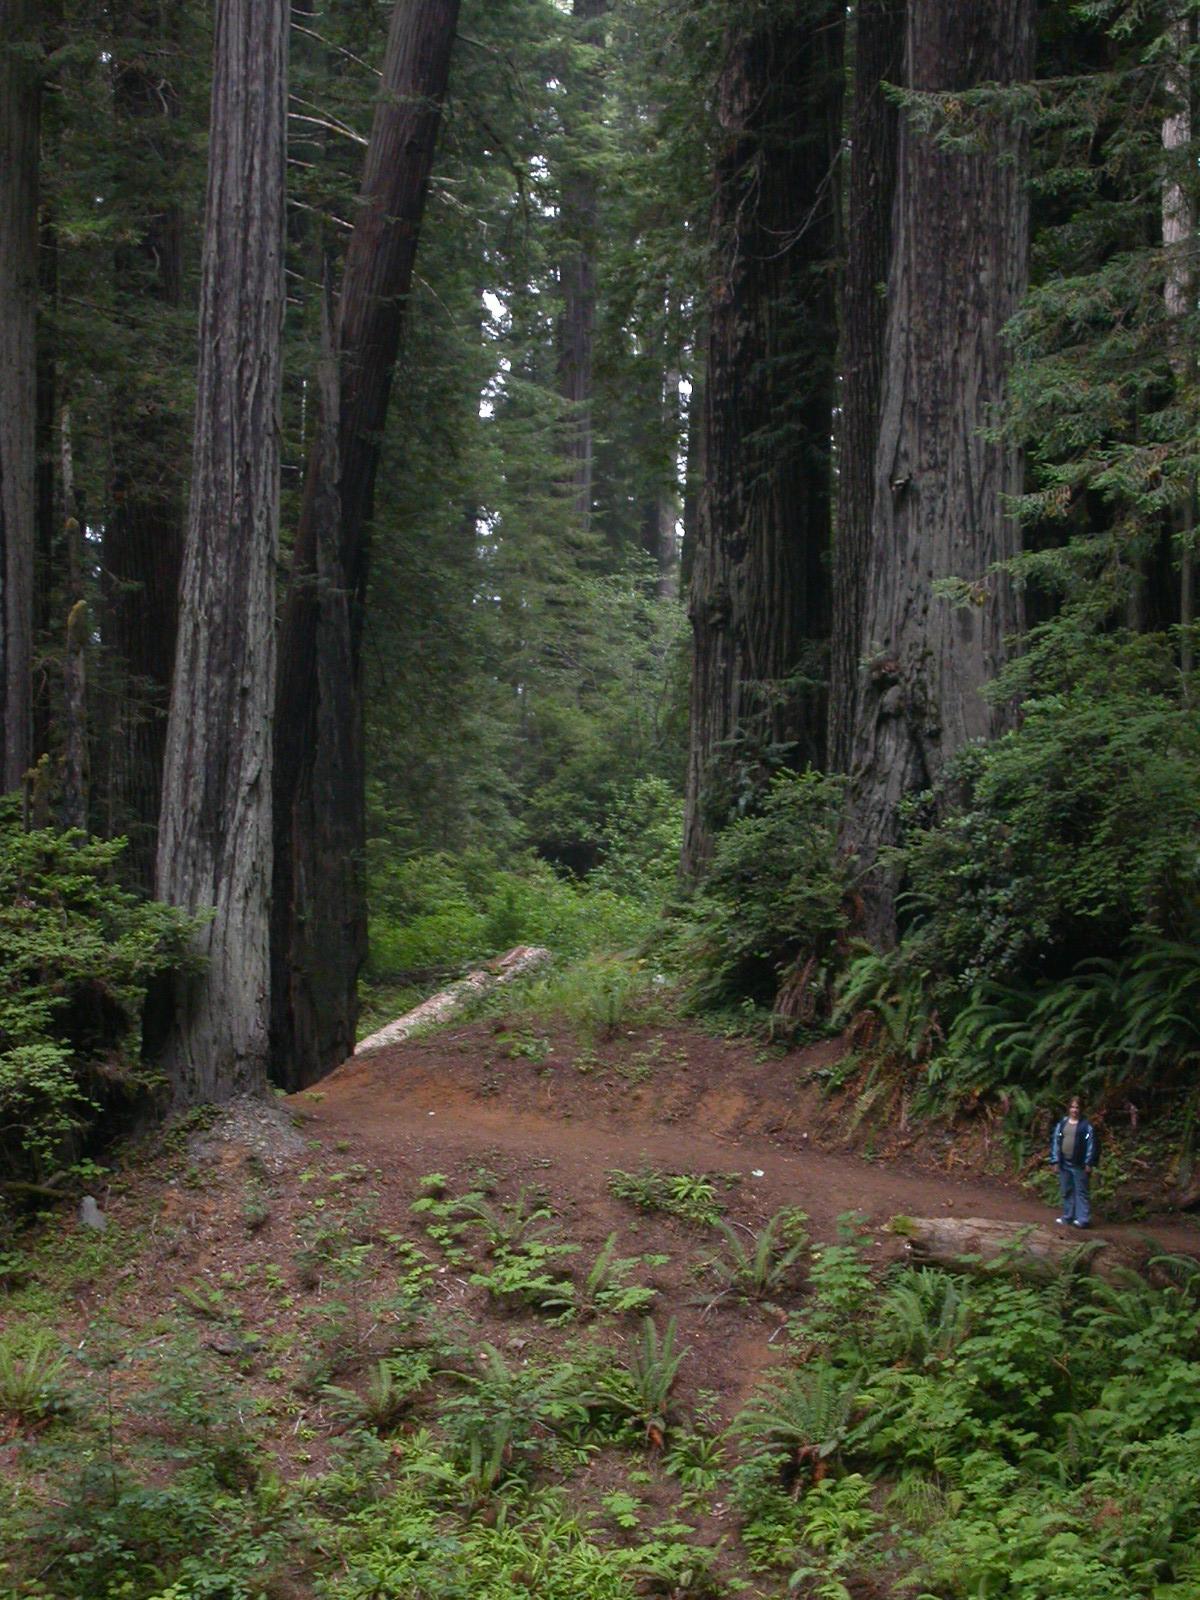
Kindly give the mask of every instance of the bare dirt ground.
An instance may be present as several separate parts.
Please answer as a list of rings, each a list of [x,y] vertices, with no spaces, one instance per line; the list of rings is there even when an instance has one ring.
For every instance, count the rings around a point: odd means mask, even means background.
[[[671,1171],[739,1171],[744,1179],[738,1209],[760,1220],[786,1204],[807,1210],[817,1238],[832,1238],[839,1215],[856,1210],[876,1229],[894,1215],[974,1215],[1021,1224],[1047,1224],[1053,1215],[1019,1183],[986,1170],[1009,1165],[990,1123],[952,1131],[910,1127],[902,1107],[886,1106],[847,1136],[847,1106],[822,1099],[819,1076],[842,1052],[837,1040],[784,1054],[678,1027],[628,1029],[591,1048],[581,1048],[569,1032],[542,1025],[534,1031],[495,1022],[465,1025],[347,1062],[318,1088],[292,1101],[319,1136],[350,1140],[377,1161],[387,1158],[425,1170],[499,1150],[549,1187],[565,1186],[608,1221],[605,1172],[645,1164]],[[1147,1230],[1180,1249],[1200,1244],[1200,1229],[1184,1218],[1149,1215],[1133,1224],[1097,1222],[1097,1229],[1114,1235]]]
[[[716,1174],[728,1180],[723,1197],[730,1220],[754,1229],[785,1205],[807,1212],[814,1241],[836,1239],[839,1218],[857,1212],[865,1228],[867,1255],[881,1266],[906,1255],[905,1241],[884,1227],[893,1216],[960,1216],[1053,1227],[1053,1211],[1014,1180],[986,1174],[986,1162],[1005,1163],[987,1123],[956,1134],[913,1130],[899,1108],[883,1108],[880,1119],[846,1138],[847,1109],[822,1099],[819,1074],[841,1054],[836,1041],[782,1054],[680,1027],[623,1029],[609,1040],[582,1048],[571,1032],[541,1022],[534,1028],[493,1021],[457,1026],[346,1063],[316,1089],[292,1097],[305,1133],[385,1174],[384,1189],[409,1198],[420,1175],[440,1171],[464,1188],[480,1166],[504,1175],[506,1194],[524,1186],[544,1191],[585,1263],[615,1230],[621,1253],[662,1250],[673,1260],[655,1279],[693,1349],[686,1389],[720,1394],[722,1411],[731,1416],[772,1361],[779,1325],[759,1309],[726,1307],[704,1311],[689,1305],[688,1256],[697,1254],[695,1231],[669,1218],[640,1216],[608,1191],[613,1169]],[[1200,1229],[1188,1218],[1148,1215],[1136,1223],[1096,1224],[1096,1234],[1114,1239],[1150,1233],[1167,1251],[1200,1252]],[[485,1305],[471,1300],[483,1336],[504,1341]]]

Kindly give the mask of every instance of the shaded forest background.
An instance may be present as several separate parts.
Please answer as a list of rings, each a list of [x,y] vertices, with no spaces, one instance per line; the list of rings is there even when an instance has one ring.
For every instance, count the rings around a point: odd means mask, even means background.
[[[237,556],[231,511],[202,497],[203,357],[220,344],[202,309],[216,218],[241,212],[210,205],[220,125],[210,122],[212,25],[239,12],[184,0],[7,0],[4,17],[0,398],[4,579],[5,995],[0,1016],[6,1157],[45,1181],[90,1102],[139,1098],[157,1065],[177,1101],[316,1080],[351,1048],[362,988],[381,1008],[519,940],[547,941],[565,961],[591,957],[597,990],[678,979],[689,1003],[798,1033],[841,1027],[933,1108],[999,1095],[1025,1120],[1068,1079],[1105,1104],[1165,1094],[1191,1124],[1200,1027],[1193,547],[1196,466],[1194,4],[1010,0],[986,8],[865,0],[849,9],[812,0],[465,0],[461,6],[298,1],[289,15],[287,114],[286,209],[277,409],[237,461],[280,460],[260,572],[183,595],[184,549]],[[255,762],[229,756],[248,728],[274,749],[274,811]],[[238,1040],[196,1035],[198,994],[210,1012],[245,1022]],[[253,828],[220,785],[249,769]],[[224,894],[258,907],[257,931],[236,933]],[[186,694],[170,681],[190,648]]]

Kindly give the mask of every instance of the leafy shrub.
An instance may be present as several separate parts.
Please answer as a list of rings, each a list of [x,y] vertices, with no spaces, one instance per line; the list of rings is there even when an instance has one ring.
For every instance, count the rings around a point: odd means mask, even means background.
[[[72,1141],[91,1126],[101,1105],[121,1093],[131,1100],[149,1091],[152,1081],[140,1064],[141,1016],[147,988],[154,975],[185,962],[192,921],[173,909],[139,900],[115,881],[114,868],[125,842],[92,840],[81,833],[25,832],[9,823],[0,828],[0,1166],[45,1180],[71,1158]]]
[[[1024,689],[1020,727],[992,744],[963,751],[946,783],[944,798],[955,802],[942,821],[910,829],[902,854],[909,881],[907,913],[918,924],[927,962],[966,990],[981,979],[1006,982],[1064,975],[1089,956],[1107,956],[1138,926],[1171,937],[1191,936],[1200,877],[1200,724],[1180,698],[1171,651],[1165,637],[1075,635],[1065,622],[1035,631],[1030,653],[1011,686]]]
[[[521,943],[546,944],[562,963],[574,962],[594,953],[626,949],[642,941],[654,927],[659,901],[644,881],[635,893],[618,892],[602,875],[583,881],[567,879],[533,856],[519,857],[508,865],[480,854],[459,858],[436,854],[410,857],[402,861],[376,859],[371,872],[371,951],[368,974],[375,983],[443,974]]]
[[[769,1007],[789,973],[796,975],[812,964],[805,979],[808,990],[822,994],[831,966],[831,947],[844,922],[844,880],[837,858],[837,811],[841,794],[840,781],[817,773],[777,773],[762,799],[760,812],[733,820],[717,838],[711,868],[685,914],[676,940],[694,1004],[706,1008],[747,1000]]]

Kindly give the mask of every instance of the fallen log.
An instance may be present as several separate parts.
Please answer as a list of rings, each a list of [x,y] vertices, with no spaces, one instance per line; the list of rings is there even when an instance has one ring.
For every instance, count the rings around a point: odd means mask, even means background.
[[[1009,1269],[1019,1275],[1046,1282],[1066,1270],[1110,1279],[1122,1269],[1143,1270],[1150,1257],[1167,1253],[1153,1240],[1145,1236],[1117,1240],[1089,1231],[1035,1224],[1022,1225],[980,1218],[917,1218],[896,1216],[889,1225],[890,1231],[905,1239],[911,1261],[953,1271],[976,1273]]]
[[[551,952],[543,947],[519,946],[496,958],[358,1043],[354,1054],[361,1055],[383,1049],[406,1039],[421,1028],[448,1020],[469,1000],[537,969],[551,960]]]

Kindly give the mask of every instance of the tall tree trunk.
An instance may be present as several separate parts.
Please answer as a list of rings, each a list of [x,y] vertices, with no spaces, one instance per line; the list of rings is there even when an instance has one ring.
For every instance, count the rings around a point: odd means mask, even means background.
[[[113,479],[103,547],[105,646],[115,660],[109,804],[115,827],[130,838],[127,866],[147,890],[153,884],[167,717],[177,639],[179,587],[184,531],[184,495],[180,464],[186,459],[185,420],[152,381],[139,385],[137,403],[114,406],[112,418]],[[140,237],[119,244],[114,263],[117,303],[145,315],[146,302],[171,311],[182,302],[183,225],[179,206],[170,198],[170,176],[179,158],[174,127],[179,115],[179,93],[171,71],[171,54],[180,48],[180,15],[177,0],[125,0],[114,8],[113,108],[118,128],[139,151],[141,170],[160,170],[164,193],[138,205],[148,210]]]
[[[837,441],[838,470],[834,543],[828,758],[831,769],[845,773],[850,767],[866,593],[864,580],[871,543],[880,396],[882,388],[899,112],[883,88],[901,80],[906,0],[858,0],[854,25],[853,101],[849,121],[849,172],[844,273],[841,288],[841,383]]]
[[[577,123],[566,131],[575,148],[567,158],[561,184],[560,224],[565,243],[560,275],[563,304],[558,337],[558,390],[570,408],[566,426],[572,508],[579,526],[590,526],[593,491],[594,445],[592,411],[593,389],[593,353],[596,311],[596,239],[598,215],[598,186],[594,168],[588,159],[593,137],[591,124],[598,111],[600,86],[596,67],[588,62],[580,71],[578,87],[565,113]],[[573,0],[572,12],[579,41],[596,49],[603,43],[603,20],[609,8],[609,0]]]
[[[36,327],[38,276],[38,179],[40,86],[36,65],[25,52],[38,40],[36,0],[0,0],[0,679],[3,693],[2,756],[0,775],[5,792],[19,789],[32,759],[32,662],[34,611],[36,430]]]
[[[75,505],[73,445],[70,407],[63,405],[60,417],[60,448],[62,496],[65,513],[64,529],[67,557],[67,588],[68,610],[64,663],[64,726],[62,780],[62,819],[64,828],[86,829],[88,824],[87,785],[87,697],[86,652],[89,624],[84,585],[84,562],[82,532]]]
[[[62,827],[88,827],[88,605],[83,588],[83,531],[75,502],[75,467],[74,444],[70,435],[70,406],[63,405],[58,427],[61,446],[62,504],[67,554],[67,641],[62,670]]]
[[[700,507],[705,475],[704,447],[705,443],[706,381],[701,352],[707,345],[707,337],[699,337],[697,341],[687,412],[686,464],[682,519],[682,544],[680,552],[679,585],[681,593],[686,596],[690,593],[700,533]]]
[[[75,512],[65,492],[60,505],[57,493],[59,376],[58,305],[59,256],[57,219],[44,192],[40,198],[38,257],[38,290],[37,357],[34,596],[34,652],[50,640],[53,625],[52,594],[58,537],[64,519]],[[52,171],[61,160],[62,101],[70,96],[45,92],[47,84],[44,78],[40,122],[40,159],[42,170]],[[41,672],[32,683],[32,752],[41,753],[49,748],[52,716],[51,674]],[[51,54],[66,44],[62,0],[41,0],[40,29],[44,50]]]
[[[159,897],[190,910],[213,908],[213,919],[197,940],[208,962],[203,973],[177,985],[163,1056],[177,1102],[218,1099],[265,1085],[268,1049],[271,855],[271,717],[274,688],[274,580],[279,514],[279,416],[282,342],[287,0],[217,0],[209,164],[199,320],[199,361],[191,491],[181,590],[180,626],[166,750],[157,878]]]
[[[1171,329],[1171,362],[1177,383],[1185,390],[1195,386],[1195,353],[1180,332],[1194,304],[1196,212],[1191,191],[1176,174],[1168,174],[1162,196],[1162,232],[1167,261],[1164,289],[1165,307]],[[1161,125],[1162,144],[1169,157],[1190,146],[1192,138],[1190,59],[1194,41],[1193,18],[1177,5],[1170,24],[1167,90],[1174,103]],[[1195,483],[1189,486],[1175,514],[1180,566],[1180,667],[1185,697],[1189,695],[1194,662],[1191,630],[1195,615],[1194,595]]]
[[[1005,660],[1005,640],[1019,626],[1019,606],[1008,579],[989,575],[990,566],[1017,553],[1020,533],[1004,502],[1022,489],[1023,461],[1015,447],[984,437],[1004,394],[1008,365],[1002,331],[1026,287],[1029,233],[1022,136],[996,126],[985,150],[969,153],[944,147],[904,117],[900,128],[894,252],[889,282],[886,363],[876,458],[871,548],[864,573],[863,649],[868,661],[859,681],[846,839],[865,869],[865,932],[888,941],[895,933],[895,874],[874,867],[878,851],[897,839],[901,801],[939,780],[949,759],[969,742],[1001,732],[1009,714],[984,702],[981,691]],[[932,0],[908,9],[905,82],[917,91],[950,91],[1026,79],[1033,67],[1033,0],[997,0],[988,6],[963,6],[955,0]],[[937,581],[958,577],[973,585],[965,608],[933,595]]]
[[[830,268],[836,245],[837,212],[832,169],[840,137],[842,7],[816,3],[791,16],[774,12],[728,42],[717,98],[721,134],[712,229],[714,250],[705,398],[705,479],[689,604],[695,644],[683,864],[684,875],[696,875],[710,855],[714,832],[750,797],[774,764],[821,760],[825,742],[820,696],[796,680],[814,680],[827,627],[825,564],[828,547],[835,324]]]
[[[322,411],[311,450],[281,636],[274,797],[275,894],[272,919],[272,1076],[291,1089],[317,1080],[353,1052],[357,1014],[357,980],[367,945],[363,871],[365,808],[362,738],[362,641],[376,475],[458,18],[460,0],[395,0],[355,226],[343,276],[337,331],[338,383],[322,382]]]

